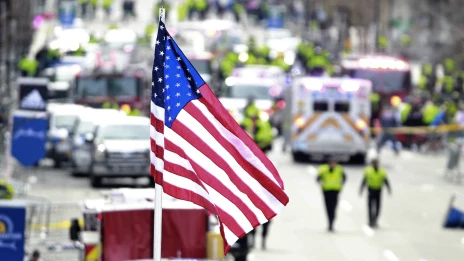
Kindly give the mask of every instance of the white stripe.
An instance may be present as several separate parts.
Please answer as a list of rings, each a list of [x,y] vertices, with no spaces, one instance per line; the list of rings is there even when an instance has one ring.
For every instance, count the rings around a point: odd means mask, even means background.
[[[195,171],[188,160],[182,157],[174,152],[166,150],[164,155],[165,161],[176,164],[185,168],[186,169],[191,171],[195,173]],[[240,193],[237,188],[237,191],[232,191],[232,193],[238,197],[255,215],[260,223],[264,223],[268,221],[259,209],[254,206],[250,199],[242,193]],[[207,189],[210,195],[215,198],[221,200],[227,200],[231,204],[233,204],[229,199],[225,197],[216,190],[205,183],[201,182]],[[219,205],[218,206],[225,211],[228,207]]]
[[[261,161],[260,159],[256,157],[253,153],[243,142],[243,141],[236,136],[223,126],[209,111],[204,104],[196,100],[191,101],[205,116],[209,120],[213,126],[215,126],[219,133],[235,147],[245,160],[249,162],[256,168],[259,170],[275,183],[276,185],[280,186],[274,176],[266,167]]]
[[[187,178],[175,174],[165,170],[163,174],[163,182],[167,182],[175,187],[177,187],[185,189],[190,191],[202,197],[213,205],[214,205],[211,200],[210,196],[207,191],[195,182]]]
[[[165,117],[165,112],[164,108],[161,107],[156,105],[152,100],[151,103],[151,112],[157,119],[163,121],[164,123]]]
[[[151,126],[150,127],[150,135],[151,139],[152,139],[156,142],[156,146],[157,145],[164,148],[164,134],[160,133],[156,131],[155,127]]]
[[[223,170],[218,167],[208,158],[180,136],[171,129],[170,128],[166,128],[165,138],[176,144],[182,148],[187,156],[205,169],[208,173],[214,173],[215,177],[221,181],[225,186],[232,190],[232,194],[233,193],[237,195],[240,193],[235,184],[228,179],[227,175]],[[225,211],[227,210],[230,216],[232,216],[242,228],[244,230],[251,229],[251,224],[245,216],[238,207],[233,204],[227,204],[227,202],[222,202],[216,199],[214,201],[216,205],[221,206],[226,203],[227,207],[221,207],[221,209]]]
[[[151,151],[150,155],[150,159],[151,163],[155,168],[157,170],[161,172],[165,171],[164,170],[164,161],[157,157],[156,156],[153,151],[152,153]]]
[[[227,213],[231,216],[235,216],[231,212],[230,214],[229,210],[237,210],[242,213],[238,207],[232,203],[229,199],[225,197],[216,190],[208,185],[204,183],[202,183],[205,187],[209,197],[202,194],[202,196],[208,199],[213,205],[217,206]],[[190,171],[195,172],[189,161],[174,152],[165,149],[165,161],[181,166]],[[247,222],[248,226],[246,227],[241,226],[243,230],[248,229],[252,229],[251,223]],[[264,218],[263,222],[267,221],[263,214],[260,215]],[[200,187],[204,191],[198,184],[192,181],[194,185]],[[174,173],[170,173],[169,174],[173,175],[177,175]],[[192,190],[186,187],[181,187],[190,190]],[[165,169],[164,173],[169,173],[166,170]],[[173,183],[169,182],[176,185],[173,186],[177,186],[177,183]]]
[[[233,187],[228,186],[229,189],[231,189],[231,192],[235,195],[254,213],[258,220],[261,224],[267,222],[267,220],[263,213],[257,208],[247,196],[239,191],[235,186]],[[195,173],[195,171],[191,165],[188,161],[188,160],[175,153],[168,150],[165,150],[164,157],[165,161],[166,161],[182,166],[187,169]],[[225,185],[223,181],[219,180],[221,183]],[[207,191],[213,190],[215,190],[212,188]],[[225,182],[227,182],[227,179],[224,179]],[[214,177],[217,178],[216,174]],[[217,191],[214,192],[218,193]]]
[[[269,206],[274,213],[278,213],[278,212],[283,206],[281,202],[246,171],[243,168],[237,161],[200,123],[185,110],[181,110],[176,119],[181,122],[190,129],[194,131],[209,147],[224,159],[224,160],[239,178],[261,199]]]
[[[223,224],[223,228],[224,236],[226,240],[228,245],[231,246],[239,239],[237,235],[236,235],[232,232],[230,230],[225,224]],[[244,232],[248,232],[250,231],[246,231]]]

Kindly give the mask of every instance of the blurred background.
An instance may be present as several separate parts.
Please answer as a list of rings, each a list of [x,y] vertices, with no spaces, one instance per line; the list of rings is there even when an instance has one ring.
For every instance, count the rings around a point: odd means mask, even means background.
[[[149,124],[153,55],[158,27],[159,8],[164,5],[168,30],[189,60],[232,115],[263,149],[282,175],[291,204],[270,224],[266,248],[251,246],[247,260],[265,261],[282,260],[377,260],[458,261],[464,258],[464,193],[459,165],[461,157],[464,116],[464,19],[462,2],[457,0],[306,0],[284,1],[234,0],[150,0],[0,0],[0,179],[15,191],[11,197],[28,200],[26,251],[29,257],[34,249],[39,249],[44,260],[86,260],[88,242],[78,236],[70,236],[76,228],[100,233],[101,227],[86,224],[101,221],[94,211],[100,207],[81,207],[84,200],[122,196],[114,189],[150,187],[154,182],[149,176]],[[383,198],[379,228],[369,227],[366,199],[358,196],[365,165],[373,158],[377,158],[388,174],[393,190],[392,196]],[[338,202],[336,233],[327,233],[326,213],[321,189],[317,182],[318,167],[336,154],[345,168],[346,181]],[[263,124],[258,135],[255,128],[248,125],[250,107],[257,110],[256,116]],[[213,236],[206,227],[204,250],[210,249]],[[174,257],[200,257],[183,255],[176,249]],[[334,87],[336,94],[326,94],[327,87]],[[208,251],[203,258],[215,256]],[[256,238],[261,242],[259,229]]]

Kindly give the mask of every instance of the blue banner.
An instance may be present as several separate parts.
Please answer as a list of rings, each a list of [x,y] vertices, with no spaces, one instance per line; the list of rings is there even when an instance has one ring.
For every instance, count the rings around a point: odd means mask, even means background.
[[[15,261],[23,261],[25,254],[24,248],[25,240],[25,230],[26,210],[25,205],[21,204],[15,204],[12,202],[0,202],[0,254],[1,260]]]
[[[74,21],[76,16],[76,3],[73,1],[60,1],[59,12],[59,20],[61,25],[65,27],[71,27],[74,25]]]
[[[12,155],[25,167],[33,166],[46,155],[46,142],[48,127],[48,118],[37,118],[32,115],[15,115],[13,121],[13,132],[11,136],[12,142]]]

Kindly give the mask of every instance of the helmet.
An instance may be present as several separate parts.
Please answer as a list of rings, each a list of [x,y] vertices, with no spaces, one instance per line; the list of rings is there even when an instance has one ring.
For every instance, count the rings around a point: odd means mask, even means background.
[[[369,162],[378,161],[378,155],[377,151],[373,148],[372,148],[368,151],[367,156]]]

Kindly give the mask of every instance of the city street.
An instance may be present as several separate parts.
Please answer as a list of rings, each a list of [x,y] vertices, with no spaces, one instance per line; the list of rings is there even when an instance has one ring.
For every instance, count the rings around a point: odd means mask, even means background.
[[[393,190],[393,196],[384,195],[379,229],[374,231],[367,226],[366,194],[361,198],[358,193],[362,175],[362,166],[346,165],[347,183],[340,197],[335,228],[336,232],[332,234],[327,233],[326,216],[320,189],[315,181],[317,164],[295,164],[291,159],[290,153],[281,153],[279,140],[269,156],[280,172],[284,180],[286,190],[290,197],[290,204],[272,221],[267,251],[263,252],[259,247],[251,253],[249,260],[253,261],[302,260],[384,260],[459,261],[464,255],[464,236],[461,231],[448,231],[441,228],[452,193],[462,191],[463,187],[446,182],[442,176],[446,158],[442,155],[421,155],[406,151],[397,157],[388,149],[382,152],[381,163],[388,171]],[[31,195],[44,196],[54,202],[75,202],[83,199],[98,197],[100,192],[119,186],[132,186],[132,180],[118,180],[117,184],[112,182],[100,189],[92,189],[86,177],[72,177],[68,170],[55,170],[50,167],[42,166],[36,171],[28,172],[37,177],[37,184],[32,187]],[[145,181],[141,180],[138,184],[143,187]],[[258,236],[257,246],[261,246]]]

